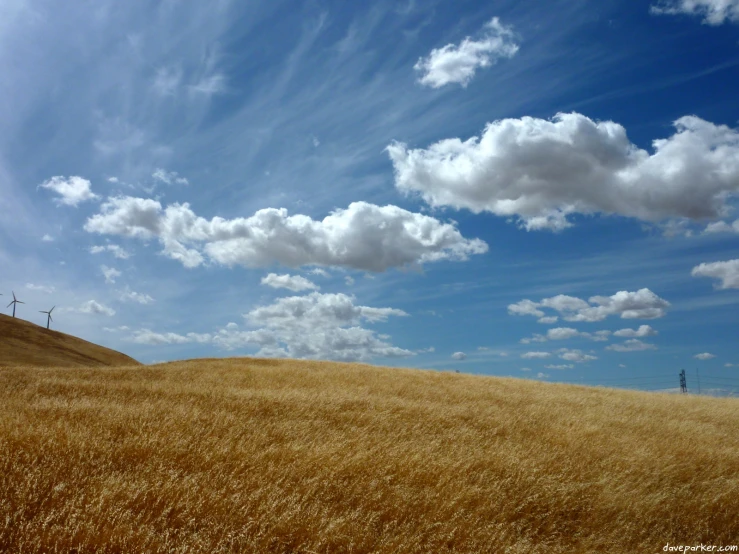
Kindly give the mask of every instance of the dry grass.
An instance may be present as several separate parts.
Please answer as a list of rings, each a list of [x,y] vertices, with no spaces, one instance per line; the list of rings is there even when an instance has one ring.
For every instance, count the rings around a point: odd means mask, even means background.
[[[729,544],[739,538],[739,404],[736,400],[664,395],[547,384],[444,373],[315,362],[233,359],[188,361],[149,367],[102,369],[0,368],[0,552],[385,552],[632,553],[661,552],[665,543]]]
[[[0,313],[0,365],[20,365],[74,367],[87,367],[133,365],[140,364],[136,360],[122,353],[97,345],[76,337],[37,325],[19,318],[13,318]]]

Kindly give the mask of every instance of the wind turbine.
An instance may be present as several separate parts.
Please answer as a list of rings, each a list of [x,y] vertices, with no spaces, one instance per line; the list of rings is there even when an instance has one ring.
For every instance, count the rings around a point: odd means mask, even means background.
[[[12,292],[13,296],[13,301],[12,301],[5,307],[10,307],[10,305],[13,305],[13,318],[15,318],[15,316],[16,304],[20,303],[24,304],[24,302],[20,301],[18,301],[14,293],[15,292]]]
[[[49,329],[49,325],[51,321],[53,321],[51,314],[55,306],[50,310],[48,311],[40,311],[40,313],[44,313],[47,314],[47,329]]]

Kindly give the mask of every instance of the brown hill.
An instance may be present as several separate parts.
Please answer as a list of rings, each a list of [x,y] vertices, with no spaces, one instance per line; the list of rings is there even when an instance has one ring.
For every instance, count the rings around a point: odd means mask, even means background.
[[[0,366],[30,365],[39,366],[82,367],[141,365],[136,360],[122,353],[97,345],[74,336],[45,328],[24,320],[0,314]]]

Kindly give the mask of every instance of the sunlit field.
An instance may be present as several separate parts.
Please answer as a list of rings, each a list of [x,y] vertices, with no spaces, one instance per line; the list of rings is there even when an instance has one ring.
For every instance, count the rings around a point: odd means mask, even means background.
[[[178,552],[356,552],[658,553],[668,544],[733,544],[739,539],[739,400],[601,389],[436,372],[333,363],[245,359],[191,361],[125,368],[0,368],[0,552]]]

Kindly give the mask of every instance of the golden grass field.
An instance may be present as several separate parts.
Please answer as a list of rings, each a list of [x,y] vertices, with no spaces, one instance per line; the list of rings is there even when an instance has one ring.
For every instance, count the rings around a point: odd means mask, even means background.
[[[439,372],[385,368],[354,364],[241,358],[195,360],[150,366],[107,368],[0,367],[0,552],[38,553],[241,552],[292,553],[506,552],[511,553],[658,553],[668,543],[738,544],[739,540],[739,404],[738,400],[611,390]]]

